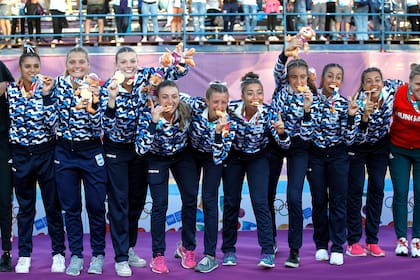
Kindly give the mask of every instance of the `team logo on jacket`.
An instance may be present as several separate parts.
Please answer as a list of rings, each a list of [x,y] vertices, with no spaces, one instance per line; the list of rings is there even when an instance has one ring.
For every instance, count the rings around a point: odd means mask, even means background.
[[[99,167],[100,166],[104,166],[104,159],[102,154],[99,154],[95,156],[96,161]]]

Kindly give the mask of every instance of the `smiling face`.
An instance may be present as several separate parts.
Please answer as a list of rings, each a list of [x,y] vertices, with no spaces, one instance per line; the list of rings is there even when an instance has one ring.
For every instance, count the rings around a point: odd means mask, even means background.
[[[135,75],[138,64],[137,55],[135,52],[123,52],[119,54],[118,55],[116,61],[116,68],[124,74],[125,78],[129,78],[134,76]]]
[[[164,108],[164,112],[166,113],[173,114],[178,106],[178,105],[180,101],[179,92],[177,88],[172,86],[165,86],[160,88],[158,94],[158,98],[157,100],[160,105]]]
[[[371,72],[367,72],[364,77],[362,86],[364,91],[368,91],[371,92],[371,98],[375,100],[377,100],[378,99],[380,94],[383,87],[383,80],[381,74],[377,71],[373,71]]]
[[[321,81],[323,93],[325,93],[331,95],[333,94],[335,88],[340,88],[342,84],[343,78],[343,72],[341,68],[334,66],[332,66],[327,68],[322,78],[322,83]]]
[[[223,92],[213,92],[210,97],[209,99],[206,99],[206,103],[208,108],[209,116],[211,119],[219,117],[218,114],[220,114],[226,112],[228,105],[229,97],[227,92],[221,93]]]
[[[414,95],[415,99],[418,101],[420,101],[420,73],[419,75],[415,75],[411,80],[410,78],[409,84],[411,91]]]
[[[67,57],[66,66],[67,71],[70,76],[76,78],[82,78],[86,75],[88,74],[89,68],[89,62],[86,53],[77,51],[76,51],[69,53]]]
[[[27,82],[32,82],[32,77],[35,75],[40,74],[41,69],[40,66],[40,61],[38,57],[31,56],[27,56],[29,57],[24,58],[22,62],[19,67],[19,70],[21,74],[23,80]]]
[[[242,99],[244,102],[246,107],[257,107],[263,103],[264,94],[263,91],[261,84],[257,83],[251,83],[246,86],[243,91],[242,95]]]
[[[288,80],[290,85],[295,92],[300,92],[299,88],[304,86],[305,90],[307,85],[308,75],[307,68],[303,66],[297,66],[299,67],[294,67],[290,69],[287,75],[288,75]]]

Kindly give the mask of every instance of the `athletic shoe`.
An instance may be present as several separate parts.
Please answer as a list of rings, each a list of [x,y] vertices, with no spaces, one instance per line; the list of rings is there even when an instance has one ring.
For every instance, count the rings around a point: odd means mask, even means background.
[[[284,264],[286,268],[287,267],[292,268],[297,268],[299,267],[300,259],[299,255],[299,251],[295,249],[291,249],[288,257]]]
[[[222,265],[225,266],[235,266],[237,264],[236,260],[236,256],[234,252],[228,252],[224,254],[223,261]]]
[[[129,265],[128,261],[123,261],[121,262],[116,262],[115,265],[115,270],[117,275],[121,277],[128,277],[132,276],[132,271]]]
[[[145,267],[147,263],[146,264],[146,260],[138,256],[133,249],[134,248],[129,248],[128,255],[128,263],[130,266],[137,267]]]
[[[59,253],[60,254],[56,254],[53,256],[53,260],[51,268],[51,272],[54,272],[61,273],[65,271],[65,259],[63,255]]]
[[[275,266],[274,260],[275,258],[274,254],[262,254],[259,261],[258,265],[259,267],[268,268],[274,268]]]
[[[196,266],[195,269],[196,272],[206,273],[210,272],[214,270],[218,267],[218,264],[216,258],[208,255],[205,255]]]
[[[332,252],[331,254],[330,263],[332,265],[336,265],[338,266],[343,265],[344,261],[343,258],[343,254],[341,253],[336,252]]]
[[[402,237],[400,238],[399,238],[397,246],[395,250],[395,254],[398,256],[407,256],[408,254],[408,243],[406,238]]]
[[[195,256],[195,252],[191,250],[188,250],[183,247],[181,242],[179,242],[177,246],[176,253],[179,257],[181,257],[181,266],[187,269],[191,269],[195,268],[196,264]]]
[[[157,256],[153,258],[150,264],[151,269],[153,272],[161,274],[162,273],[168,273],[169,271],[166,265],[165,257],[161,255],[157,255]]]
[[[102,274],[102,270],[104,261],[104,256],[102,255],[97,255],[99,256],[94,256],[92,257],[88,271],[89,274]]]
[[[411,242],[411,256],[414,258],[420,257],[420,239],[418,238],[413,238]]]
[[[15,267],[15,272],[18,273],[29,273],[29,271],[31,264],[31,257],[20,257],[19,256],[18,261]]]
[[[78,256],[75,255],[71,257],[71,260],[69,265],[66,270],[66,273],[67,275],[76,276],[80,275],[80,273],[83,268],[83,259],[78,257]]]
[[[10,252],[4,252],[0,259],[0,272],[10,272],[12,271],[12,267],[11,256]]]
[[[318,249],[316,252],[315,257],[316,261],[328,261],[329,259],[328,251],[325,249]]]
[[[346,255],[355,257],[366,256],[367,256],[366,252],[365,251],[359,243],[355,243],[351,245],[348,245],[346,251]]]
[[[164,41],[161,37],[157,36],[155,39],[155,42],[164,42]]]
[[[383,257],[385,256],[385,252],[382,250],[378,244],[366,244],[365,249],[366,253],[367,253],[373,256],[378,257]]]

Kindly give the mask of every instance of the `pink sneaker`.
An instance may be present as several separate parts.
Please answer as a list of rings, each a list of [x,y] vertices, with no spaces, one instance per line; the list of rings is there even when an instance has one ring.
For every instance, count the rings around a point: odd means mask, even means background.
[[[366,244],[365,251],[369,254],[376,257],[381,257],[385,256],[385,252],[382,250],[378,244]]]
[[[359,243],[355,243],[351,245],[348,245],[347,247],[346,254],[349,256],[357,256],[355,257],[361,256],[365,256],[367,255],[365,251],[363,249]]]
[[[188,250],[183,247],[181,243],[177,245],[176,254],[181,257],[181,264],[184,268],[188,269],[192,269],[195,268],[196,264],[195,256],[195,252],[193,251]]]
[[[156,273],[160,273],[158,274],[164,273],[168,273],[169,271],[166,265],[165,257],[161,255],[156,255],[158,256],[154,257],[150,263],[151,270]]]

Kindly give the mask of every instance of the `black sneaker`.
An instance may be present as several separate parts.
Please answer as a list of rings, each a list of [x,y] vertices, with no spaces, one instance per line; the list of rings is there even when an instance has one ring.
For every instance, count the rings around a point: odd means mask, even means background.
[[[0,272],[11,272],[12,270],[11,257],[10,252],[4,252],[2,256],[1,255],[0,264]]]
[[[284,262],[285,267],[294,268],[298,268],[299,266],[300,259],[299,255],[299,251],[295,249],[291,249],[290,252],[289,256],[285,262],[285,264]]]

